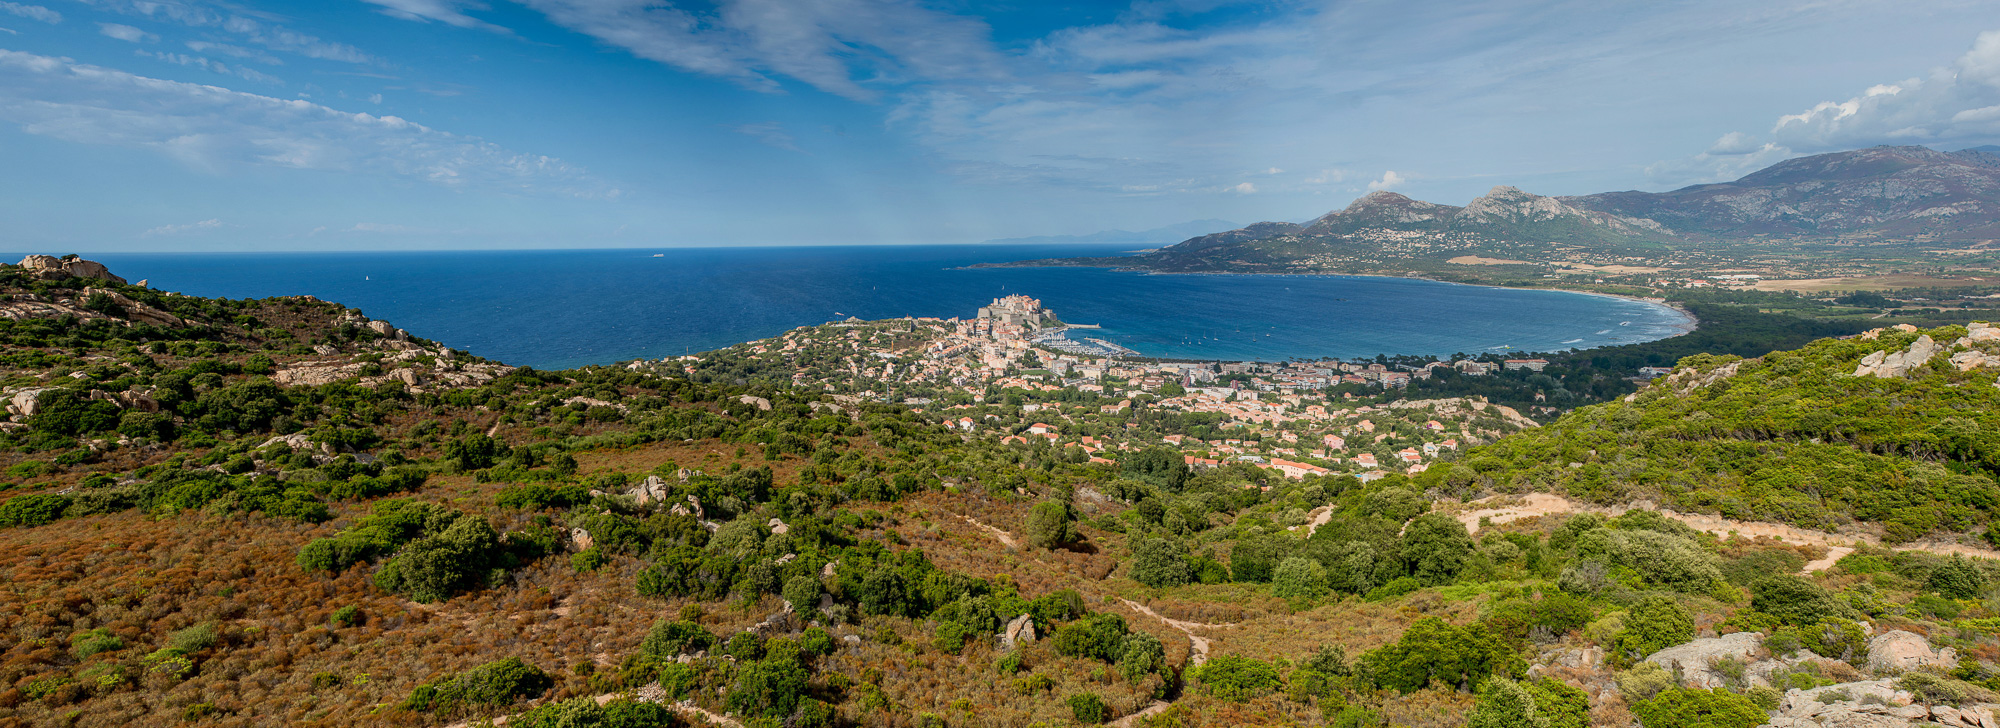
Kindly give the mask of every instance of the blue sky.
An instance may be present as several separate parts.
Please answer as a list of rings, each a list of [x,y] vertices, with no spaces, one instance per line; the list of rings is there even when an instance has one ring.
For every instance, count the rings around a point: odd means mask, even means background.
[[[1458,205],[1501,183],[1547,195],[1674,187],[1733,178],[1786,157],[1893,142],[1952,148],[2000,142],[2000,7],[1989,1],[1497,0],[1491,2],[1142,0],[1134,2],[972,2],[968,0],[314,0],[0,0],[0,243],[13,250],[288,250],[611,247],[974,242],[990,238],[1152,228],[1198,218],[1306,220],[1378,187]]]

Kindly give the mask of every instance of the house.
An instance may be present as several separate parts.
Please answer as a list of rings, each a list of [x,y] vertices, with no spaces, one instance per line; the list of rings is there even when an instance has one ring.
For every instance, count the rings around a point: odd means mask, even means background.
[[[1482,362],[1471,360],[1461,360],[1453,364],[1454,368],[1465,374],[1475,376],[1488,374],[1495,369],[1495,365],[1487,362]]]
[[[1280,471],[1287,477],[1293,479],[1300,479],[1307,475],[1323,476],[1331,473],[1328,469],[1314,465],[1274,458],[1269,461],[1271,466]]]
[[[1397,453],[1399,458],[1408,463],[1416,463],[1421,461],[1422,457],[1420,453],[1414,448],[1405,448]]]
[[[1167,435],[1163,437],[1163,441],[1174,445],[1179,446],[1184,444],[1185,436],[1183,435],[1176,434],[1174,435]]]
[[[1423,472],[1428,469],[1428,464],[1414,464],[1416,465],[1411,465],[1406,469],[1406,473],[1410,475],[1415,475]]]
[[[1353,457],[1353,462],[1358,465],[1365,468],[1376,468],[1379,464],[1374,455],[1370,453],[1363,453]]]
[[[1345,448],[1345,440],[1338,435],[1328,434],[1321,439],[1328,450],[1340,450]]]
[[[1029,433],[1040,435],[1050,433],[1058,429],[1045,423],[1038,422],[1031,425],[1028,429]]]
[[[1219,460],[1209,459],[1192,456],[1184,456],[1184,464],[1195,469],[1213,469],[1221,464]]]
[[[1510,359],[1503,362],[1503,367],[1508,371],[1519,370],[1542,371],[1550,363],[1544,359]]]
[[[1435,420],[1430,420],[1424,423],[1424,428],[1431,431],[1442,431],[1445,429],[1443,424]]]
[[[971,431],[975,429],[975,422],[969,417],[961,417],[956,422],[956,426],[960,429],[966,431]]]
[[[1650,378],[1655,378],[1669,374],[1673,371],[1673,367],[1642,367],[1638,369],[1640,375]]]

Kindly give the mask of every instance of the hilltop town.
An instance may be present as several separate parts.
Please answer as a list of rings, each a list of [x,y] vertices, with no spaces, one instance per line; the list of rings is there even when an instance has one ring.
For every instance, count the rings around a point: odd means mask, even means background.
[[[1464,449],[1537,424],[1527,414],[1475,397],[1412,399],[1387,396],[1444,370],[1456,376],[1484,376],[1499,371],[1539,372],[1550,363],[1544,359],[1433,361],[1392,365],[1380,361],[1204,362],[1145,360],[1111,351],[1109,341],[1081,344],[1064,336],[1070,329],[1037,299],[1016,295],[997,299],[968,319],[915,318],[833,322],[705,354],[629,365],[697,378],[736,371],[788,371],[790,385],[824,391],[853,403],[884,402],[910,406],[972,438],[993,438],[1003,445],[1058,448],[1084,462],[1114,463],[1122,453],[1161,447],[1175,449],[1187,465],[1201,470],[1240,461],[1296,478],[1347,473],[1369,482],[1393,473],[1414,475],[1453,459]]]

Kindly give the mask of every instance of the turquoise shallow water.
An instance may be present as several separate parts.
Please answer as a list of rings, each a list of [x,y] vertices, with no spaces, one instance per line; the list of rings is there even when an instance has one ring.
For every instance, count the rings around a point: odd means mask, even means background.
[[[1258,360],[1497,351],[1550,351],[1629,343],[1671,336],[1688,322],[1679,311],[1643,302],[1562,292],[1501,289],[1392,278],[1323,276],[1154,275],[1083,268],[961,268],[974,263],[1113,253],[1117,248],[1094,246],[854,246],[850,247],[288,254],[104,254],[91,256],[131,280],[148,279],[156,289],[235,298],[306,294],[352,306],[420,335],[506,363],[557,368],[703,351],[844,317],[969,316],[993,297],[1017,293],[1036,296],[1068,322],[1101,324],[1104,331],[1087,333],[1152,356]]]

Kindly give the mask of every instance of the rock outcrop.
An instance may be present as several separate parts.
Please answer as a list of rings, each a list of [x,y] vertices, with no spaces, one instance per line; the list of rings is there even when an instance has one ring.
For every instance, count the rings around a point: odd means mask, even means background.
[[[1853,375],[1857,377],[1870,375],[1880,378],[1893,378],[1906,376],[1908,372],[1926,364],[1943,348],[1927,335],[1922,335],[1906,349],[1899,352],[1877,351],[1862,359]]]
[[[1714,668],[1714,662],[1724,659],[1734,659],[1745,663],[1752,662],[1761,644],[1761,637],[1757,633],[1739,632],[1715,638],[1697,639],[1688,643],[1664,649],[1644,659],[1680,675],[1683,685],[1698,688],[1718,688],[1727,685],[1726,676]]]
[[[1011,649],[1034,641],[1038,638],[1032,616],[1028,614],[1022,614],[1009,622],[1001,636],[1001,646],[1003,650]]]
[[[1947,647],[1934,651],[1926,639],[1919,635],[1903,630],[1893,630],[1875,636],[1868,641],[1868,669],[1880,672],[1900,672],[1925,667],[1955,668],[1959,660],[1954,649]]]
[[[46,280],[57,280],[73,277],[89,278],[111,282],[121,285],[127,284],[126,280],[109,272],[107,268],[99,263],[78,258],[60,258],[44,255],[28,255],[18,265],[31,275]]]

